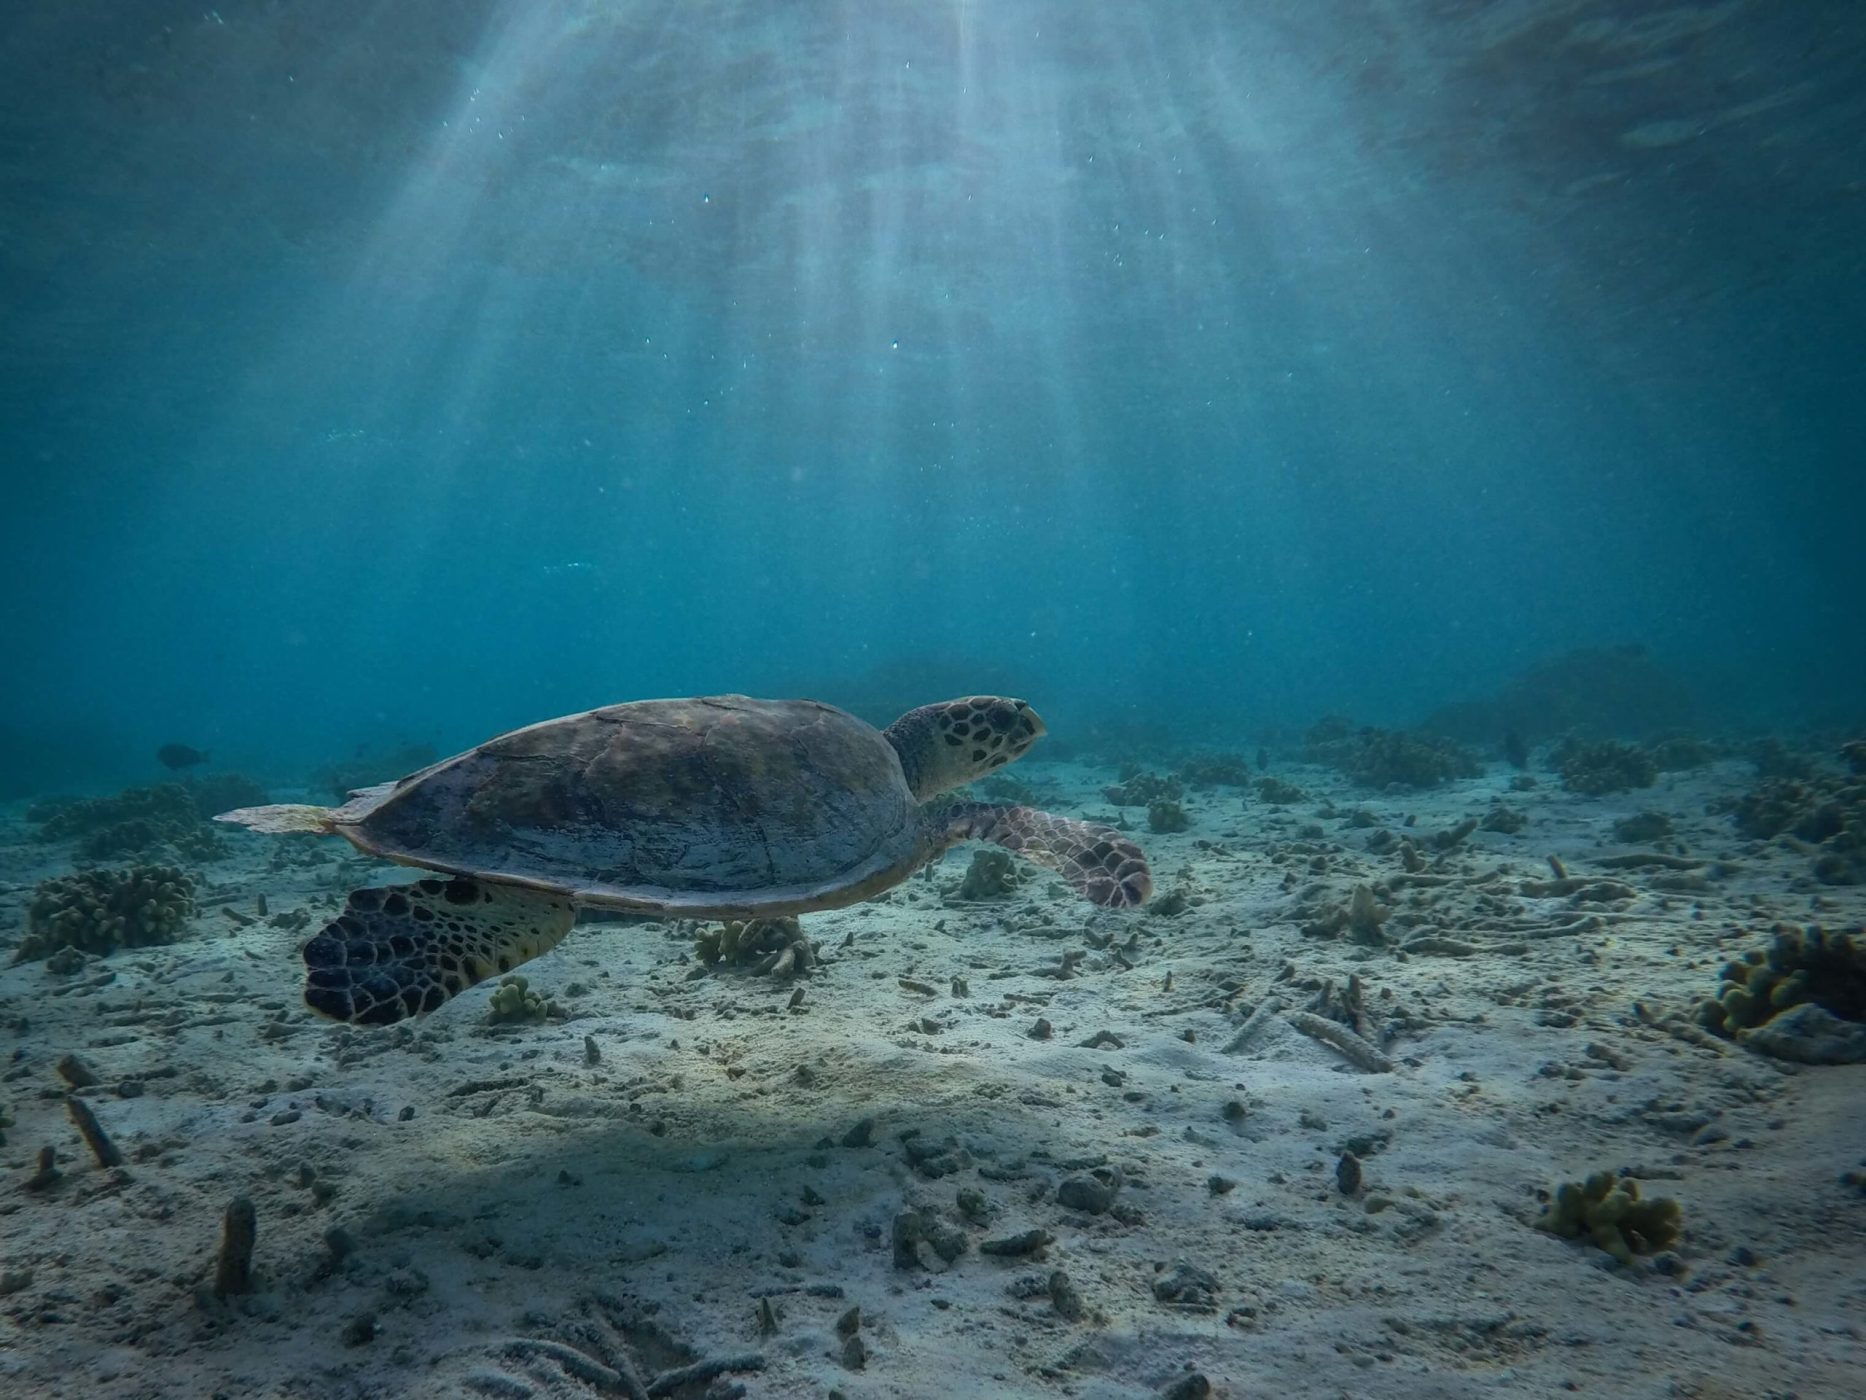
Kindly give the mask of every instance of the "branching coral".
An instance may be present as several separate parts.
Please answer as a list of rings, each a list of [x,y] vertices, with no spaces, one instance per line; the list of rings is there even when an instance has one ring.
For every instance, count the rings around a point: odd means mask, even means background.
[[[28,909],[27,933],[15,953],[15,963],[40,959],[68,946],[87,953],[104,954],[118,948],[171,942],[193,910],[192,883],[186,874],[173,866],[138,866],[122,870],[94,870],[43,881],[36,889]]]
[[[1831,815],[1822,811],[1826,794],[1819,788],[1799,780],[1777,778],[1764,780],[1730,808],[1739,833],[1752,839],[1767,840],[1789,830],[1802,840],[1817,842],[1833,834],[1837,827]]]
[[[1546,1210],[1535,1222],[1536,1228],[1568,1239],[1586,1238],[1624,1265],[1632,1265],[1636,1255],[1656,1253],[1673,1247],[1682,1232],[1682,1207],[1671,1198],[1642,1198],[1635,1180],[1602,1170],[1582,1181],[1561,1184]]]
[[[556,1001],[530,989],[528,980],[524,975],[512,974],[502,978],[489,1001],[488,1020],[494,1023],[531,1023],[562,1015],[562,1009]]]
[[[1650,755],[1640,747],[1611,740],[1591,743],[1569,738],[1556,748],[1552,757],[1567,790],[1593,796],[1651,787],[1657,780],[1657,767]]]
[[[1819,1036],[1822,1053],[1848,1058],[1847,1044],[1866,1045],[1866,982],[1866,934],[1857,928],[1830,932],[1819,926],[1800,928],[1779,924],[1767,950],[1753,950],[1721,969],[1719,995],[1700,1004],[1699,1020],[1713,1032],[1741,1039],[1770,1054],[1806,1061],[1815,1057],[1814,1038]],[[1825,1016],[1796,1018],[1792,1037],[1775,1034],[1776,1025],[1805,1006],[1818,1007]],[[1855,1029],[1829,1024],[1829,1020],[1851,1024]]]
[[[803,934],[795,917],[727,921],[720,928],[703,930],[696,934],[696,950],[708,966],[722,964],[748,966],[754,974],[785,977],[809,971],[817,962],[815,947]]]
[[[1828,885],[1866,885],[1866,815],[1856,813],[1844,830],[1824,844],[1826,849],[1814,860],[1812,871],[1817,879]]]
[[[1785,834],[1818,847],[1812,873],[1825,884],[1842,885],[1866,884],[1866,782],[1832,777],[1817,777],[1805,781],[1779,778],[1765,780],[1730,808],[1739,831],[1755,839],[1768,839]]]
[[[1148,829],[1157,833],[1174,833],[1188,830],[1191,824],[1190,819],[1183,806],[1177,801],[1164,800],[1151,803],[1148,809]]]
[[[1259,780],[1258,788],[1259,795],[1264,802],[1271,805],[1288,805],[1306,800],[1307,793],[1299,787],[1275,776],[1267,776]]]
[[[1016,861],[1008,852],[997,849],[983,849],[975,851],[961,883],[952,893],[958,898],[966,901],[999,899],[1015,892],[1022,884],[1022,876]]]
[[[1347,722],[1332,716],[1309,730],[1304,755],[1309,761],[1335,768],[1360,785],[1375,788],[1431,788],[1457,778],[1475,777],[1482,769],[1475,759],[1456,743],[1439,737],[1368,727],[1343,732]]]

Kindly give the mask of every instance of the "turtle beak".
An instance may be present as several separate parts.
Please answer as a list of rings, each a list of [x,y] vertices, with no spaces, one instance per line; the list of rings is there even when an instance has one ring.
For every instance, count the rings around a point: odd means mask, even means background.
[[[1025,742],[1030,743],[1043,736],[1048,732],[1045,723],[1033,708],[1026,701],[1016,701],[1017,708],[1028,732]]]

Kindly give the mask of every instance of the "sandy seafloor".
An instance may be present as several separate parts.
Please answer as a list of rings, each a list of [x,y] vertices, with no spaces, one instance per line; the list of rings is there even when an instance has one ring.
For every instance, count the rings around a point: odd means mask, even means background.
[[[320,1022],[299,1001],[301,932],[222,912],[333,913],[344,890],[391,873],[336,842],[233,835],[182,942],[117,954],[66,977],[29,964],[0,972],[0,1014],[13,1045],[0,1096],[15,1119],[0,1153],[0,1391],[21,1397],[264,1396],[1117,1396],[1198,1393],[1194,1370],[1221,1396],[1843,1397],[1866,1389],[1866,1197],[1841,1179],[1866,1161],[1866,1067],[1796,1068],[1693,1032],[1684,1019],[1728,958],[1765,943],[1773,920],[1844,926],[1866,920],[1866,891],[1816,885],[1803,851],[1742,840],[1710,803],[1751,785],[1749,765],[1723,762],[1614,799],[1509,790],[1508,768],[1429,793],[1370,795],[1317,768],[1279,767],[1311,800],[1277,808],[1230,787],[1189,795],[1190,831],[1142,838],[1161,887],[1203,900],[1174,917],[1096,912],[1041,875],[1001,904],[948,908],[967,851],[877,903],[806,919],[824,965],[802,984],[701,967],[675,927],[590,924],[526,970],[568,1019],[512,1029],[487,1025],[484,987],[415,1026],[371,1031]],[[1675,1253],[1629,1271],[1594,1248],[1533,1230],[1537,1191],[1606,1167],[1684,1203],[1685,1235]],[[1315,906],[1403,873],[1397,854],[1366,849],[1383,827],[1427,841],[1499,797],[1531,818],[1519,835],[1480,832],[1388,898],[1394,939],[1440,929],[1476,952],[1412,955],[1302,934]],[[1297,1012],[1354,976],[1393,1069],[1367,1073],[1274,1013],[1227,1051],[1266,995]],[[1601,870],[1616,818],[1647,809],[1669,813],[1697,870]],[[258,1292],[221,1303],[206,1294],[224,1207],[243,1194],[256,1204]],[[69,848],[34,843],[17,807],[3,826],[1,926],[15,931],[34,881],[67,868]],[[84,1095],[129,1160],[101,1169],[68,1123],[54,1062],[74,1051],[103,1081]],[[1108,768],[1028,762],[1018,769],[1058,811],[1105,814]],[[1550,857],[1635,887],[1629,901],[1530,896]],[[896,1263],[895,1219],[918,1206],[968,1246],[950,1265],[928,1248]],[[1058,1183],[1105,1165],[1121,1173],[1113,1210],[1092,1215],[1058,1202]],[[1041,1257],[984,1255],[977,1246],[1037,1229],[1054,1236]],[[48,1143],[64,1175],[48,1190],[23,1188]],[[1363,1159],[1363,1186],[1344,1196],[1336,1163],[1349,1146]],[[859,1358],[836,1330],[859,1306]]]

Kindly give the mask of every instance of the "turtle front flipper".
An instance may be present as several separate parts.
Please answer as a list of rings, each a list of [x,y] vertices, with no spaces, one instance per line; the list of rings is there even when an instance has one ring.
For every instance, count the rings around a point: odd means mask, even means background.
[[[305,1001],[317,1013],[340,1021],[381,1025],[433,1011],[454,995],[552,949],[564,937],[576,919],[573,905],[561,897],[465,877],[353,890],[343,912],[305,946]]]
[[[961,804],[941,814],[946,825],[946,844],[968,839],[990,841],[1033,863],[1056,872],[1093,903],[1105,907],[1128,908],[1141,906],[1152,893],[1152,877],[1145,855],[1136,844],[1109,826],[1054,815],[1028,806],[1000,806],[988,804]]]

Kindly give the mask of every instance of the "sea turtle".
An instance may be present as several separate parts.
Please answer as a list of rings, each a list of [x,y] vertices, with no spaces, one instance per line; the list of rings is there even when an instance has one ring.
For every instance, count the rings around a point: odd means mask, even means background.
[[[455,994],[550,950],[571,930],[579,907],[702,919],[770,917],[841,907],[873,898],[963,839],[990,841],[1058,873],[1095,905],[1133,908],[1149,898],[1152,877],[1141,849],[1109,827],[1016,806],[933,800],[1021,756],[1046,729],[1025,701],[980,695],[914,708],[883,731],[825,703],[728,695],[623,703],[520,728],[394,782],[359,790],[337,809],[293,804],[237,809],[217,818],[259,831],[338,834],[369,854],[451,876],[351,891],[345,909],[303,948],[310,1008],[339,1021],[384,1024],[432,1011]]]

